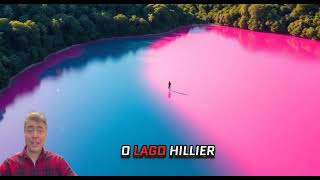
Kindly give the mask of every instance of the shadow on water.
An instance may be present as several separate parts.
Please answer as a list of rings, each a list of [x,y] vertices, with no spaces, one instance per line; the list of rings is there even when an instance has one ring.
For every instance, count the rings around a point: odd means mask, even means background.
[[[170,91],[172,92],[183,95],[189,95],[183,92],[180,92],[172,90]]]
[[[168,92],[168,98],[170,99],[172,95],[171,96],[171,92],[178,94],[187,96],[188,94],[181,92],[170,90]]]
[[[155,41],[166,37],[166,44],[174,41],[181,36],[187,34],[191,27],[177,28],[174,32],[169,32],[160,34],[144,36],[122,37],[98,40],[83,44],[76,45],[56,53],[48,56],[45,60],[40,63],[30,66],[14,78],[12,80],[7,88],[0,91],[0,122],[2,121],[7,107],[13,103],[20,96],[32,93],[40,84],[42,79],[49,78],[57,78],[63,75],[64,72],[72,70],[81,71],[90,63],[95,62],[103,62],[107,60],[115,61],[115,62],[121,59],[121,57],[125,56],[129,53],[134,53],[144,48],[147,48]]]

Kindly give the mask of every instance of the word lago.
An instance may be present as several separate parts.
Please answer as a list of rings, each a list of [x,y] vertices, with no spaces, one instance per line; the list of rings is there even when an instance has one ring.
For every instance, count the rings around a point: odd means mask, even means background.
[[[121,157],[124,158],[130,158],[132,154],[133,159],[134,158],[166,158],[167,156],[170,158],[214,158],[215,156],[215,145],[170,145],[168,149],[166,145],[142,145],[140,148],[139,145],[134,145],[132,149],[130,145],[122,145],[121,148]]]

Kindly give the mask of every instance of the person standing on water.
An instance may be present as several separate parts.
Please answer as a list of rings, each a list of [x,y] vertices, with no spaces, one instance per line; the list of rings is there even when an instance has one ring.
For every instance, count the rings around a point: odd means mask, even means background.
[[[168,85],[168,89],[171,90],[171,82],[169,81]]]

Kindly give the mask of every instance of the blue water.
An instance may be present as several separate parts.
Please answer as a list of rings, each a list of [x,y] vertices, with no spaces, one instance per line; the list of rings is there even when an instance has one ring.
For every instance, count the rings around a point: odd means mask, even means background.
[[[40,84],[33,91],[17,96],[11,104],[6,107],[6,112],[2,114],[3,118],[0,122],[0,135],[1,139],[0,146],[0,161],[22,149],[24,145],[23,132],[23,119],[28,111],[39,111],[44,113],[48,120],[48,136],[45,148],[64,157],[78,175],[217,175],[221,174],[223,170],[206,166],[209,160],[197,159],[121,159],[120,154],[121,145],[162,144],[166,145],[175,144],[185,144],[192,145],[200,142],[182,126],[177,123],[179,116],[166,106],[166,99],[161,101],[161,97],[155,97],[147,86],[145,79],[141,77],[141,72],[146,64],[141,60],[144,52],[152,42],[161,36],[151,36],[151,37],[104,40],[82,45],[83,52],[80,56],[68,59],[61,63],[47,69],[39,76]]]

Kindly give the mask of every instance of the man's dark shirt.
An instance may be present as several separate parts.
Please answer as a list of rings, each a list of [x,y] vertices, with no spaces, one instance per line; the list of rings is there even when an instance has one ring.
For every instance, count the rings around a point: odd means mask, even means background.
[[[62,157],[51,152],[49,152],[43,149],[38,159],[35,164],[33,162],[26,153],[26,145],[23,151],[16,154],[6,159],[0,166],[0,176],[74,176],[76,175],[71,168],[67,162]]]

